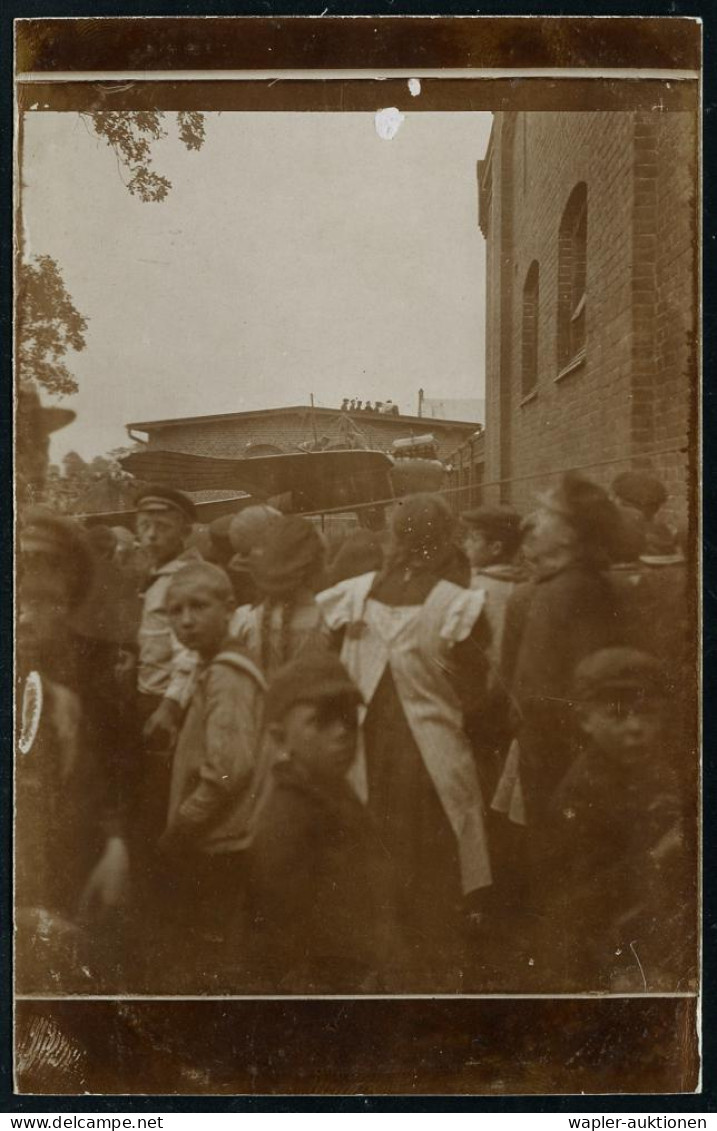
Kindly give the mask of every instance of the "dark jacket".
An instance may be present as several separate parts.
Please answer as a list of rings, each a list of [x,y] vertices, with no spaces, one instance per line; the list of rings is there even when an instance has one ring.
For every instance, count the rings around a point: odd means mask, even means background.
[[[677,988],[678,971],[689,968],[690,944],[685,911],[695,904],[691,885],[688,819],[677,775],[662,751],[654,751],[644,765],[632,767],[613,762],[589,745],[581,751],[551,797],[539,839],[541,887],[536,907],[542,922],[543,958],[555,976],[555,989],[597,990],[610,988],[612,978],[631,968],[635,988]],[[649,986],[643,986],[638,958]],[[660,982],[664,977],[675,979],[670,987]]]
[[[33,673],[23,683],[19,694],[23,719],[16,762],[15,856],[15,901],[17,908],[42,908],[71,921],[77,916],[81,894],[109,832],[103,820],[106,813],[105,783],[86,741],[85,721],[80,701],[74,692]]]
[[[99,784],[93,818],[100,821],[110,834],[123,835],[126,828],[139,755],[133,689],[127,687],[118,673],[123,653],[122,645],[69,631],[66,635],[40,651],[18,649],[18,667],[23,680],[30,670],[37,670],[43,679],[68,690],[77,698],[80,711],[81,744],[86,755],[94,763],[94,774]]]
[[[520,585],[510,602],[506,622],[504,648],[513,651],[506,665],[512,696],[519,713],[517,727],[521,753],[521,779],[529,815],[534,816],[567,769],[570,753],[572,722],[570,703],[573,674],[579,661],[593,652],[622,642],[623,638],[617,602],[609,580],[598,569],[582,563],[575,563],[555,573],[532,583],[527,590]],[[519,617],[510,617],[510,607],[515,604]]]
[[[367,812],[344,779],[328,783],[311,778],[291,760],[274,766],[274,788],[259,818],[249,856],[249,922],[254,968],[265,989],[286,992],[355,992],[378,987],[386,970],[395,960],[398,947],[393,914],[393,887],[388,860],[382,854]]]

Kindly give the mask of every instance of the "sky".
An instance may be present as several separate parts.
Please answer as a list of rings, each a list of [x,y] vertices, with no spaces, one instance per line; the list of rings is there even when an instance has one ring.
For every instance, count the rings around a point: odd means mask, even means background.
[[[484,397],[485,247],[477,222],[476,161],[484,156],[491,125],[490,113],[408,113],[391,140],[381,139],[372,113],[214,113],[206,115],[206,140],[200,152],[188,152],[174,136],[154,145],[154,168],[173,182],[163,203],[142,203],[127,192],[114,154],[77,113],[30,112],[26,115],[23,208],[26,256],[48,254],[56,260],[75,306],[88,320],[85,349],[66,358],[80,391],[60,402],[76,411],[77,421],[53,437],[51,456],[55,462],[71,449],[88,458],[128,443],[126,422],[304,404],[313,392],[317,405],[337,407],[344,396],[396,401],[404,412],[415,413],[419,386],[432,398]]]

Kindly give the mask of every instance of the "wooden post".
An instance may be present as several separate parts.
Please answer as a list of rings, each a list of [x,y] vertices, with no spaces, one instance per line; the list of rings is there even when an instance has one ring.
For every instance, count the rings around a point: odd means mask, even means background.
[[[310,393],[311,415],[312,428],[313,432],[315,445],[318,445],[318,438],[315,419],[314,406],[314,393]]]

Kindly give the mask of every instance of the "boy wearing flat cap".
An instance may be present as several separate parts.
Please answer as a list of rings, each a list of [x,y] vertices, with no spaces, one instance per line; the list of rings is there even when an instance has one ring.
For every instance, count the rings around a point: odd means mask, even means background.
[[[258,817],[250,850],[250,938],[253,942],[255,976],[262,990],[293,993],[352,993],[380,989],[396,961],[397,939],[393,913],[392,881],[388,858],[380,849],[368,813],[344,777],[356,755],[360,694],[337,657],[326,649],[309,650],[277,672],[266,696],[267,733],[280,753],[274,768],[273,788]]]
[[[670,757],[666,736],[669,690],[661,664],[653,656],[630,648],[616,647],[592,653],[576,667],[572,693],[576,725],[575,759],[551,798],[541,857],[544,899],[535,906],[542,922],[543,944],[538,973],[555,990],[654,991],[687,988],[694,944],[694,925],[690,923],[696,870],[691,860],[690,829],[696,822],[684,776]]]

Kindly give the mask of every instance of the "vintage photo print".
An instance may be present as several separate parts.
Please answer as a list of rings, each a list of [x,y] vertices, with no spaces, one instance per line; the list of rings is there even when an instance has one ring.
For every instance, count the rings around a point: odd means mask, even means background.
[[[581,1090],[694,1089],[698,1067],[695,1030],[700,981],[698,664],[700,23],[685,19],[101,19],[16,22],[15,341],[17,584],[14,858],[16,1081],[19,1091],[133,1090],[111,1054],[118,1044],[158,1050],[150,1085],[208,1092],[249,1088],[216,1050],[224,1026],[263,1016],[300,1034],[302,1019],[348,1007],[359,1058],[374,1016],[386,1041],[391,1016],[483,1027],[481,1039],[459,1040],[453,1069],[424,1068],[430,1090],[568,1091],[571,1036],[637,1027],[649,1035],[633,1066],[606,1068],[603,1037],[593,1037],[604,1076],[579,1078]],[[268,1081],[274,1091],[315,1088],[323,1027],[315,1024],[317,1046]],[[360,1080],[339,1076],[343,1088],[401,1090],[406,1064],[371,1084],[379,1060],[368,1053]],[[554,1052],[539,1070],[524,1026],[529,1014]],[[511,1043],[525,1051],[518,1070],[497,1069]]]

